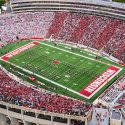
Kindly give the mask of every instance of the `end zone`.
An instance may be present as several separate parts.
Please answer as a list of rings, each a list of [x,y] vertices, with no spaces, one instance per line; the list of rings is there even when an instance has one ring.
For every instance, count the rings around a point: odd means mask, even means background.
[[[89,99],[96,93],[105,85],[108,83],[106,82],[108,82],[122,70],[121,68],[114,66],[110,66],[109,68],[100,75],[94,80],[84,88],[81,90],[80,89],[80,94],[81,94],[87,98]]]
[[[5,61],[6,61],[13,57],[14,56],[15,56],[20,53],[28,49],[40,44],[38,41],[33,41],[35,42],[32,42],[21,47],[17,49],[15,49],[15,50],[8,53],[1,57],[0,58]]]

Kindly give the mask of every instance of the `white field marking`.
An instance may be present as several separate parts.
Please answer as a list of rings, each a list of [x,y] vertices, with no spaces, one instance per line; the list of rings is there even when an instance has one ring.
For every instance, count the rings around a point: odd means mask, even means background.
[[[94,55],[89,53],[88,55],[95,57],[97,56]]]
[[[69,75],[65,75],[66,78],[69,78],[71,76]]]
[[[46,51],[45,53],[49,54],[51,52]]]
[[[71,47],[66,46],[64,47],[71,50]]]
[[[70,81],[68,79],[64,79],[65,83],[66,82]]]
[[[93,63],[89,62],[87,63],[90,65]]]
[[[79,84],[75,83],[72,85],[76,85],[75,86]]]
[[[40,78],[41,78],[56,85],[60,87],[64,88],[64,89],[76,94],[85,98],[87,97],[85,96],[80,93],[75,91],[60,84],[49,79],[35,73],[26,69],[19,66],[10,62],[6,61],[4,62],[6,62],[12,65],[13,65],[18,68],[21,69],[26,72],[30,74],[33,74]],[[5,61],[2,59],[1,59],[1,60]]]
[[[43,43],[40,42],[40,44],[42,44],[50,47],[55,48],[62,51],[67,52],[71,54],[72,54],[82,57],[86,58],[93,61],[98,62],[102,64],[104,64],[110,66],[112,64],[108,64],[104,62],[101,62],[101,61],[90,58],[79,54],[71,52],[67,50],[66,50],[53,46]]]

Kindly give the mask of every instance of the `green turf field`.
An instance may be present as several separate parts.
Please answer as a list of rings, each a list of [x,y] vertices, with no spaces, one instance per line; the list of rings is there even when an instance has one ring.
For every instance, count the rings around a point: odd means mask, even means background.
[[[120,2],[125,3],[125,0],[112,0],[115,2]]]
[[[67,46],[63,44],[56,45],[51,42],[43,41],[39,41],[40,43],[39,45],[35,46],[24,51],[9,59],[5,67],[7,68],[8,66],[12,64],[17,68],[9,68],[13,73],[18,74],[20,71],[20,74],[24,74],[23,78],[28,80],[27,77],[31,75],[33,76],[39,81],[44,84],[39,85],[39,88],[40,87],[54,91],[58,93],[74,97],[77,98],[84,99],[86,98],[78,94],[82,88],[83,88],[88,85],[91,81],[95,79],[102,73],[111,65],[116,65],[120,67],[119,65],[115,64],[112,62],[103,58],[99,59],[100,60],[95,59],[95,55],[91,53],[87,52],[83,50],[72,48],[74,47]],[[10,44],[0,49],[1,51],[0,56],[2,56],[6,53],[9,53],[9,51],[12,51],[33,41],[20,41],[22,42],[14,43]],[[92,100],[93,100],[108,87],[111,83],[112,79],[109,84],[108,84],[101,89],[98,93],[94,95]],[[37,85],[37,83],[30,81],[33,84]],[[3,61],[1,61],[2,66],[3,65]],[[123,69],[122,72],[124,71]]]

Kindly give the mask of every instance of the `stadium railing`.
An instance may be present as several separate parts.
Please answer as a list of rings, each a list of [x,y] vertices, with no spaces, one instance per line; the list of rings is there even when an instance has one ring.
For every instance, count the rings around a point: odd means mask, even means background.
[[[69,125],[68,123],[70,123],[70,121],[71,119],[78,120],[85,122],[87,122],[87,118],[88,120],[91,116],[91,112],[92,113],[91,111],[86,117],[76,116],[69,115],[56,113],[52,113],[44,111],[41,111],[34,109],[27,108],[11,104],[1,101],[0,102],[0,113],[9,117],[11,117],[23,120],[24,121],[33,122],[31,123],[36,123],[36,120],[39,124],[42,123],[42,124],[45,123],[49,125],[52,124],[50,123],[55,121],[51,120],[56,117],[61,118],[66,120],[67,122],[66,124]],[[63,122],[65,121],[63,121],[58,123],[61,124]]]

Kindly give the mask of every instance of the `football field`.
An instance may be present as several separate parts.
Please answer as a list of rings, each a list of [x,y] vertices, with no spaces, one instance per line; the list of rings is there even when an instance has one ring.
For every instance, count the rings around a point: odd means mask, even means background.
[[[73,47],[55,43],[44,41],[39,41],[33,40],[35,41],[22,41],[19,43],[14,44],[14,42],[9,49],[9,44],[8,47],[9,50],[12,50],[0,56],[2,61],[8,63],[6,64],[13,65],[18,71],[18,73],[23,74],[28,77],[28,76],[32,75],[38,81],[40,81],[39,84],[40,84],[49,88],[52,89],[58,93],[66,95],[66,93],[68,93],[67,95],[74,97],[76,96],[82,98],[87,99],[91,99],[95,94],[98,95],[105,90],[101,88],[105,87],[116,75],[117,75],[122,71],[122,67],[106,62],[108,61],[103,61],[95,58],[95,55],[88,54],[81,50]],[[1,50],[3,51],[6,49],[2,48]],[[36,85],[39,83],[37,81]]]

